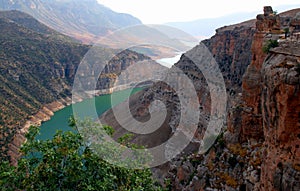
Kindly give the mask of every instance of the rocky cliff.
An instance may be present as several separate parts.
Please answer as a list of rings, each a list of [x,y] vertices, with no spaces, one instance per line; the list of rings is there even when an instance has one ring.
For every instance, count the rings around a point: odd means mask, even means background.
[[[229,186],[236,188],[240,185],[244,184],[242,172],[247,170],[246,166],[234,168],[240,159],[241,164],[248,163],[244,159],[247,153],[247,148],[242,147],[238,142],[238,137],[236,127],[239,122],[230,116],[232,132],[227,135],[229,142],[236,143],[230,146],[235,154],[223,151],[224,147],[224,139],[223,134],[218,140],[223,143],[217,144],[216,149],[212,149],[207,155],[199,156],[192,154],[196,152],[200,144],[199,143],[203,136],[208,124],[211,108],[211,101],[209,87],[203,74],[187,54],[183,54],[179,62],[175,64],[176,68],[180,69],[193,83],[197,92],[201,112],[200,121],[194,138],[185,150],[181,154],[172,161],[153,169],[155,175],[162,181],[166,178],[172,182],[167,186],[174,190],[196,190],[208,188],[221,188],[225,186],[224,182],[228,181]],[[232,110],[236,109],[236,103],[240,103],[239,98],[242,91],[242,77],[251,61],[252,56],[251,51],[251,47],[255,30],[255,20],[251,20],[243,23],[218,29],[216,35],[210,39],[203,42],[214,57],[224,77],[228,95],[230,97],[228,105]],[[162,82],[155,84],[150,88],[133,96],[130,100],[130,105],[131,113],[138,121],[147,121],[149,118],[149,104],[155,100],[159,100],[166,104],[167,112],[167,118],[161,127],[156,131],[147,135],[135,135],[133,139],[134,143],[141,144],[147,147],[152,147],[163,143],[170,138],[178,127],[180,115],[182,111],[180,110],[179,95],[168,85]],[[129,131],[124,130],[115,118],[114,113],[108,111],[101,117],[101,121],[113,126],[116,130],[116,138]],[[171,78],[166,77],[166,81],[176,84],[180,78]],[[203,50],[200,45],[189,51],[192,53]],[[169,73],[176,72],[176,70],[171,69]],[[248,160],[255,154],[249,154]],[[228,172],[227,168],[235,169]],[[242,156],[238,156],[241,151]]]
[[[189,56],[203,51],[201,44],[183,55],[178,63],[166,74],[165,78],[170,84],[160,81],[129,99],[130,109],[129,115],[142,122],[146,122],[151,118],[150,111],[159,109],[151,104],[154,100],[159,100],[166,105],[166,119],[158,130],[146,135],[135,134],[132,141],[149,148],[162,144],[172,136],[178,127],[180,116],[184,116],[185,111],[181,110],[180,95],[175,91],[177,82],[180,78],[177,68],[192,81],[196,90],[200,106],[196,105],[201,113],[196,132],[190,144],[177,156],[171,161],[152,169],[155,175],[163,185],[171,190],[277,190],[285,191],[292,190],[300,190],[300,131],[300,103],[299,99],[300,69],[299,37],[300,27],[299,9],[294,10],[278,15],[274,13],[271,7],[265,7],[263,15],[258,15],[256,19],[239,24],[218,29],[216,35],[210,39],[203,41],[215,59],[222,73],[226,87],[228,99],[227,107],[227,122],[211,148],[202,155],[197,152],[210,118],[212,100],[209,87],[204,75]],[[34,86],[22,87],[16,86],[14,82],[34,76],[47,69],[47,75],[62,78],[67,88],[70,82],[63,79],[71,79],[76,69],[76,62],[70,62],[73,68],[65,68],[64,62],[57,57],[54,63],[50,67],[42,65],[38,60],[26,60],[26,56],[18,52],[19,48],[23,51],[37,50],[34,45],[18,44],[13,40],[2,42],[10,44],[5,49],[15,48],[17,56],[13,56],[4,51],[5,58],[10,58],[3,61],[9,69],[1,68],[2,73],[1,80],[3,100],[2,111],[8,110],[17,113],[24,110],[15,108],[10,96],[17,97],[21,93],[30,98],[36,94],[23,91]],[[125,53],[125,58],[114,57],[102,75],[111,78],[103,80],[112,84],[116,79],[114,74],[118,73],[138,60],[147,58],[130,51]],[[50,102],[42,101],[38,106],[32,105],[26,109],[30,111],[33,106],[42,109],[31,120],[35,121],[47,117],[57,108],[62,107],[70,101],[67,97],[60,96],[58,100],[49,105],[41,104]],[[12,128],[10,132],[4,132],[0,140],[5,139],[10,145],[1,145],[3,150],[9,148],[9,154],[16,156],[18,146],[25,139],[17,128]],[[36,41],[41,43],[44,36],[24,28],[6,18],[0,20],[3,26],[9,25],[13,30],[4,34],[16,35],[34,34]],[[100,118],[116,129],[115,139],[128,132],[124,130],[115,117],[113,111],[108,111]],[[40,88],[50,87],[49,95],[59,96],[58,92],[63,89],[55,83],[50,83],[37,76],[40,81],[45,83]],[[16,71],[18,67],[24,69],[29,68],[28,73],[33,74],[26,78]],[[36,45],[41,50],[36,58],[42,58],[45,45],[41,46]],[[207,55],[202,55],[203,59],[207,59]],[[85,47],[77,46],[83,51]],[[22,99],[20,103],[28,104]],[[59,50],[68,48],[62,48],[57,45]],[[24,42],[20,37],[18,42]],[[119,105],[120,110],[124,105]],[[50,96],[45,98],[52,100]]]
[[[171,161],[152,170],[158,179],[167,181],[162,183],[171,190],[299,190],[300,181],[299,176],[299,103],[299,42],[297,42],[298,22],[296,16],[299,9],[290,11],[277,15],[273,11],[271,7],[265,7],[263,15],[258,15],[257,19],[243,23],[218,29],[216,35],[210,39],[203,42],[212,53],[220,68],[227,88],[228,100],[227,124],[210,149],[204,154],[195,154],[199,145],[196,140],[201,139],[206,128],[211,108],[209,89],[203,75],[185,53],[175,65],[181,70],[193,81],[201,107],[201,115],[196,134],[192,142],[181,154]],[[149,135],[134,136],[133,142],[151,147],[165,142],[172,134],[179,122],[180,106],[179,99],[175,92],[165,84],[157,82],[154,86],[132,97],[130,106],[132,115],[140,121],[146,121],[150,118],[148,108],[153,100],[157,99],[165,103],[168,111],[167,118],[159,130]],[[117,137],[126,132],[116,121],[112,113],[109,111],[100,118],[117,129]],[[198,52],[200,47],[195,47],[191,52]],[[274,46],[269,46],[269,42],[274,42]]]
[[[263,157],[261,169],[260,190],[299,190],[299,171],[295,170],[297,167],[296,161],[299,161],[299,150],[296,149],[300,142],[296,135],[299,134],[299,118],[298,114],[299,110],[299,78],[296,71],[299,60],[298,54],[299,44],[295,38],[295,33],[293,25],[296,19],[296,10],[277,15],[274,14],[271,7],[264,7],[264,15],[258,15],[256,25],[257,31],[256,31],[252,45],[253,56],[252,61],[243,78],[243,101],[241,141],[259,142],[263,141]],[[279,47],[272,49],[268,45],[272,42],[279,42],[279,44],[275,43]],[[291,32],[287,35],[289,28],[292,28]]]
[[[228,93],[233,100],[242,91],[241,87],[242,83],[241,79],[251,61],[251,45],[255,29],[255,21],[251,20],[243,23],[218,29],[216,35],[211,38],[211,39],[203,41],[203,44],[207,46],[208,49],[215,58],[224,77]],[[185,54],[183,54],[179,62],[174,65],[184,72],[193,82],[196,88],[198,94],[199,100],[204,107],[204,111],[208,115],[210,111],[210,95],[205,78],[201,72]],[[162,83],[158,83],[149,89],[145,90],[146,95],[151,95],[150,97],[145,95],[135,99],[140,100],[137,104],[140,104],[140,107],[147,108],[152,101],[156,98],[162,100],[170,106],[174,104],[167,103],[170,102],[175,103],[176,94],[168,88],[166,84]],[[111,119],[105,121],[117,129],[121,127]],[[173,112],[174,117],[180,111],[176,111],[173,107],[169,109]],[[107,118],[113,118],[112,113],[107,112]],[[135,115],[141,117],[137,112],[132,115]],[[197,48],[191,51],[197,52]],[[174,83],[177,81],[174,78]],[[169,93],[164,93],[165,90]],[[172,74],[172,68],[170,72]]]
[[[243,99],[245,103],[242,119],[242,133],[241,135],[243,140],[252,138],[257,139],[263,139],[262,121],[261,110],[261,98],[260,100],[261,92],[261,71],[262,65],[267,53],[263,51],[263,46],[266,42],[266,38],[265,38],[268,34],[276,31],[280,32],[280,24],[279,15],[273,14],[273,10],[269,7],[265,7],[264,14],[257,16],[256,27],[256,32],[253,41],[251,50],[253,55],[251,64],[248,68],[243,78]],[[269,37],[272,38],[272,35]]]
[[[300,43],[287,40],[281,43],[279,47],[272,49],[263,63],[261,73],[262,73],[261,96],[261,108],[263,124],[263,133],[265,141],[263,146],[264,148],[264,159],[262,164],[261,185],[261,190],[300,190],[300,173],[299,169],[300,155],[300,151],[299,147],[300,143],[300,85],[300,75],[299,71],[300,63],[300,50],[299,52]]]

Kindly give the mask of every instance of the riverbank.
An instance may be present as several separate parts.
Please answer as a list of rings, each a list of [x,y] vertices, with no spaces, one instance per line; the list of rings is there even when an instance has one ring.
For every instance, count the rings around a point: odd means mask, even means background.
[[[74,95],[71,97],[61,98],[61,99],[45,105],[41,110],[34,115],[30,116],[30,119],[28,119],[22,128],[16,132],[13,138],[13,140],[9,145],[9,149],[8,153],[11,158],[11,163],[16,166],[18,160],[20,156],[19,149],[21,146],[26,140],[25,135],[28,131],[31,125],[32,126],[41,126],[43,122],[47,122],[48,121],[53,117],[55,113],[73,104],[79,103],[89,99],[83,99],[79,96]],[[88,92],[86,92],[87,94],[88,95],[84,98],[90,98],[107,95],[111,95],[112,93],[117,92],[128,89],[133,88],[132,85],[123,85],[113,88],[107,89]],[[149,86],[149,84],[145,84],[138,86],[138,88],[143,88]]]
[[[32,126],[39,126],[44,122],[50,120],[54,113],[66,107],[67,106],[72,104],[73,102],[71,97],[66,97],[45,105],[43,108],[34,115],[30,116],[28,120],[25,123],[23,127],[16,132],[11,143],[9,143],[9,149],[8,154],[11,158],[11,161],[12,165],[16,165],[18,160],[20,156],[19,149],[21,146],[26,140],[25,135],[28,131],[31,125]],[[82,99],[78,98],[77,102],[82,101]]]

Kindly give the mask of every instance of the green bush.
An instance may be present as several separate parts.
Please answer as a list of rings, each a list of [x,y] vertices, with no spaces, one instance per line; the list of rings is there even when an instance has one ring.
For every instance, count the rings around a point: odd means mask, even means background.
[[[16,167],[10,166],[8,162],[1,161],[0,166],[0,186],[2,191],[9,190],[59,190],[63,191],[72,190],[120,190],[124,191],[131,190],[160,190],[160,187],[156,187],[152,177],[152,172],[148,169],[141,169],[139,170],[119,167],[108,163],[93,152],[85,144],[81,135],[71,132],[57,132],[52,140],[42,141],[34,139],[40,130],[36,127],[31,127],[28,134],[26,135],[27,141],[21,148],[23,156],[18,162]],[[105,127],[105,131],[112,132],[111,128]]]
[[[271,48],[274,48],[279,46],[278,41],[276,40],[268,40],[264,46],[263,47],[263,52],[265,53],[269,53]]]

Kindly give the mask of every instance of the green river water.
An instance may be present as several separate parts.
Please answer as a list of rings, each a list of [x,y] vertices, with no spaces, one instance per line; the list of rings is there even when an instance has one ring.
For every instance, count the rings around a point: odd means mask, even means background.
[[[136,88],[132,89],[129,89],[116,92],[113,93],[117,101],[114,101],[114,105],[111,105],[111,95],[103,95],[93,98],[85,100],[79,103],[74,104],[80,113],[74,114],[81,119],[83,119],[86,117],[94,119],[102,114],[113,106],[118,104],[124,101],[128,98],[129,93],[133,94],[143,89],[144,88]],[[68,126],[68,120],[73,114],[72,104],[58,111],[53,115],[49,121],[43,122],[40,128],[40,134],[36,138],[40,140],[45,140],[50,139],[53,137],[57,130],[68,131],[74,130]],[[97,112],[97,116],[94,115],[93,108],[95,107]]]

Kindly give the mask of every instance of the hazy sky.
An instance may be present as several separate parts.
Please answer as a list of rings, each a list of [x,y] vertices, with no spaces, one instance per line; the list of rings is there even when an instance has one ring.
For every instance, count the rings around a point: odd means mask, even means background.
[[[230,0],[209,0],[205,1],[201,0],[98,0],[98,2],[110,8],[115,11],[119,12],[128,13],[133,15],[140,19],[144,24],[160,24],[168,22],[177,21],[189,21],[198,19],[203,18],[213,18],[239,12],[256,12],[258,13],[262,11],[264,5],[270,5],[275,7],[279,5],[288,5],[299,4],[300,2],[296,3],[298,0]]]

